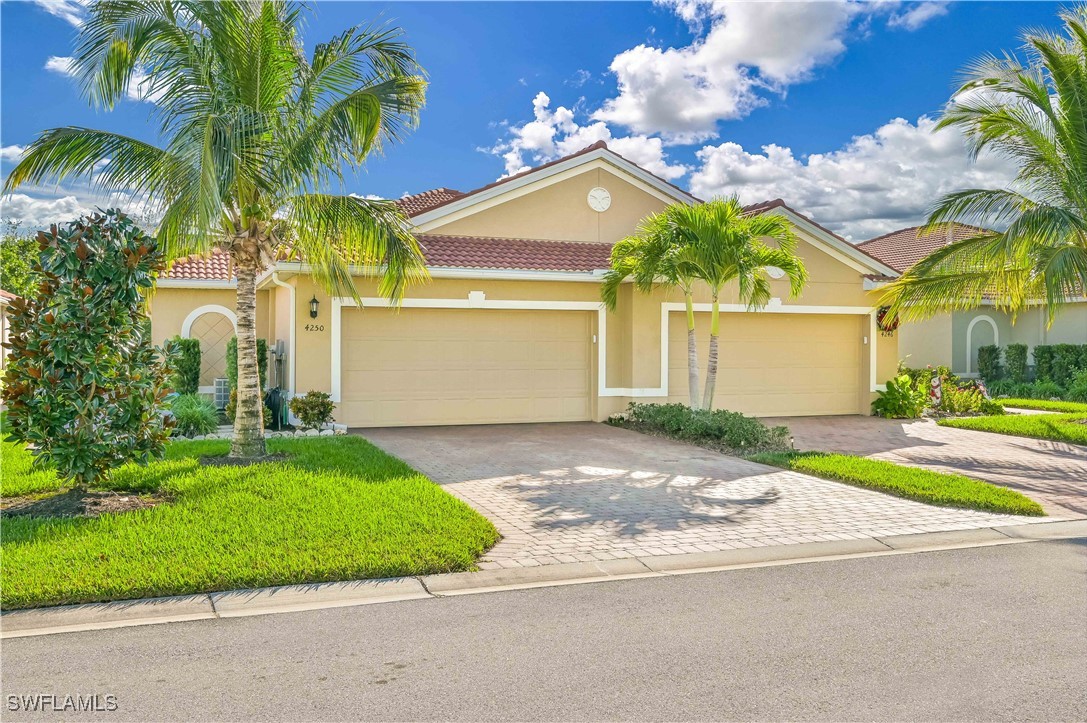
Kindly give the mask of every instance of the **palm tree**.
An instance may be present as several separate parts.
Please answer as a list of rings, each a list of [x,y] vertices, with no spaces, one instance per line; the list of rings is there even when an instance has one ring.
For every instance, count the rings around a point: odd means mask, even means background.
[[[745,212],[737,198],[727,199],[716,199],[697,205],[675,204],[643,221],[635,235],[618,243],[612,252],[611,267],[603,282],[602,295],[608,308],[614,308],[620,283],[629,276],[639,291],[648,292],[656,282],[681,288],[684,294],[688,328],[689,395],[692,408],[712,409],[718,364],[720,297],[726,286],[735,281],[739,301],[752,310],[765,307],[772,297],[768,268],[779,268],[788,279],[791,296],[799,296],[807,280],[807,273],[802,261],[796,254],[797,241],[791,223],[784,217],[773,214],[752,215]],[[709,353],[704,394],[699,405],[697,355],[694,325],[693,290],[696,281],[709,286],[711,301]],[[775,245],[766,244],[762,239],[771,239]]]
[[[945,311],[975,308],[987,300],[1014,317],[1030,304],[1045,300],[1050,325],[1066,303],[1087,291],[1087,7],[1063,11],[1064,34],[1034,31],[1024,35],[1026,62],[1012,55],[982,57],[967,70],[964,81],[940,119],[937,128],[956,127],[964,133],[972,158],[987,150],[1009,159],[1018,167],[1015,182],[1007,189],[970,189],[948,194],[937,203],[929,217],[927,232],[938,233],[945,224],[955,221],[998,228],[947,245],[920,261],[887,288],[883,302],[904,319],[920,319]]]
[[[404,217],[392,203],[330,193],[327,187],[342,183],[344,170],[356,171],[368,155],[416,126],[426,91],[422,72],[397,28],[355,26],[304,56],[299,35],[303,6],[284,2],[198,2],[174,0],[102,0],[91,5],[71,65],[84,94],[94,106],[109,109],[135,85],[154,101],[162,147],[112,132],[67,126],[43,132],[27,149],[5,183],[5,192],[29,183],[86,176],[103,191],[128,193],[151,201],[163,212],[157,235],[170,258],[221,251],[229,254],[237,280],[238,396],[231,456],[252,458],[265,455],[255,327],[256,277],[279,253],[290,253],[307,261],[315,279],[331,293],[357,294],[348,265],[357,264],[381,273],[380,293],[399,300],[406,285],[426,277],[424,259]]]

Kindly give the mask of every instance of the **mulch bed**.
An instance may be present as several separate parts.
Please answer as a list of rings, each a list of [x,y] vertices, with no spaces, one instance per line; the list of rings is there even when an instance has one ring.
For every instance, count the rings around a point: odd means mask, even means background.
[[[90,518],[109,513],[121,513],[134,510],[150,508],[170,501],[169,496],[161,494],[138,495],[117,493],[112,491],[89,491],[77,489],[70,489],[66,491],[45,496],[4,498],[0,516],[6,517],[71,518],[79,517]]]

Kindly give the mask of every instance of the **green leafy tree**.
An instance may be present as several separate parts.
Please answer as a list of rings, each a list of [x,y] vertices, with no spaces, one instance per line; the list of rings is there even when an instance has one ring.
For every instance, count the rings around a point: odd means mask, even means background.
[[[1023,58],[1010,54],[983,57],[967,69],[965,79],[938,123],[939,128],[955,127],[963,132],[973,158],[987,150],[1012,161],[1018,169],[1014,183],[1006,189],[970,189],[949,194],[938,202],[930,216],[927,230],[938,234],[945,223],[955,221],[1004,229],[1000,231],[979,231],[976,235],[945,246],[920,261],[888,287],[884,303],[903,318],[918,319],[949,310],[978,308],[986,299],[1014,316],[1038,300],[1046,301],[1049,324],[1066,304],[1087,288],[1087,7],[1062,11],[1063,33],[1031,31],[1024,35]]]
[[[10,221],[3,221],[4,230],[0,240],[0,288],[18,296],[25,297],[34,295],[38,282],[33,273],[33,263],[38,253],[38,243],[33,234],[20,233],[20,224]]]
[[[198,393],[202,359],[201,355],[200,340],[193,338],[184,338],[176,335],[171,340],[174,351],[174,360],[175,372],[172,379],[172,384],[174,391],[182,395],[194,395]]]
[[[43,280],[36,295],[15,300],[10,307],[9,347],[11,351],[5,371],[3,397],[7,407],[7,429],[12,439],[30,444],[38,462],[54,465],[59,475],[82,487],[107,477],[112,469],[130,460],[143,464],[162,456],[169,429],[159,408],[168,391],[167,353],[153,346],[143,295],[166,264],[157,244],[120,211],[112,210],[39,233],[40,255],[33,271]]]
[[[738,300],[752,310],[766,307],[773,295],[768,269],[775,267],[784,271],[792,297],[799,295],[807,281],[807,272],[802,261],[796,254],[797,241],[790,221],[776,214],[747,214],[736,197],[694,205],[676,204],[646,219],[633,237],[623,240],[613,249],[610,269],[604,280],[601,297],[610,308],[615,308],[620,285],[629,276],[639,291],[650,291],[656,283],[680,288],[684,294],[687,315],[690,403],[692,408],[712,409],[718,368],[720,299],[727,286],[734,285]],[[694,327],[693,286],[700,282],[708,287],[711,299],[709,347],[705,386],[702,401],[698,402],[697,352]]]
[[[146,71],[141,91],[153,97],[162,145],[154,145],[119,134],[77,126],[46,130],[27,149],[4,183],[7,191],[29,184],[88,175],[99,188],[149,198],[162,207],[158,236],[170,258],[221,251],[229,254],[237,279],[238,405],[231,456],[253,458],[265,455],[255,328],[256,277],[284,250],[306,262],[314,278],[330,292],[358,297],[349,264],[372,270],[380,276],[380,293],[399,300],[407,284],[427,278],[423,257],[406,219],[393,203],[328,192],[331,186],[342,184],[344,171],[357,171],[369,154],[402,137],[417,124],[425,93],[423,73],[397,28],[356,26],[305,53],[299,36],[306,6],[281,2],[204,2],[101,0],[90,6],[70,67],[92,105],[109,110]]]

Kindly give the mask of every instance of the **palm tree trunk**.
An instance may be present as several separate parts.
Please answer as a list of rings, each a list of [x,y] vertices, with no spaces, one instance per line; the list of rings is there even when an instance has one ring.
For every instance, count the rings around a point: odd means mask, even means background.
[[[685,299],[688,330],[687,334],[688,346],[688,375],[690,408],[695,409],[699,408],[698,394],[700,386],[695,327],[695,317],[693,307],[693,298],[690,290],[685,290]]]
[[[236,306],[237,322],[237,343],[238,381],[236,414],[234,424],[234,433],[230,457],[256,458],[266,456],[263,421],[263,408],[259,379],[255,323],[256,309],[256,269],[247,265],[235,267],[238,281]]]
[[[712,297],[711,318],[711,324],[709,344],[709,352],[705,390],[703,401],[703,409],[712,410],[715,391],[718,362],[719,311],[719,303],[716,294]]]

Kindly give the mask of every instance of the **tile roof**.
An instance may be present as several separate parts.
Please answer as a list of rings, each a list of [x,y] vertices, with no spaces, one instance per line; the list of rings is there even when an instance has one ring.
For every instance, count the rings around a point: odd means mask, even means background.
[[[902,229],[859,243],[857,247],[900,272],[904,272],[918,261],[938,249],[952,242],[968,238],[986,230],[981,228],[957,223],[945,224],[944,229],[928,234],[921,234],[922,226],[916,226]]]
[[[457,190],[442,187],[403,197],[395,202],[408,217],[418,215],[444,203],[458,199],[467,195]]]
[[[611,248],[610,244],[525,239],[423,234],[418,236],[429,266],[437,267],[587,272],[608,268]]]
[[[587,272],[608,268],[611,247],[607,244],[527,239],[422,234],[417,236],[429,267]],[[178,280],[229,281],[232,277],[227,253],[217,250],[206,258],[192,256],[176,261],[163,278]]]
[[[225,252],[216,249],[208,257],[190,256],[175,260],[169,269],[163,274],[162,278],[205,281],[209,280],[228,281],[234,276],[231,272],[229,256]]]

